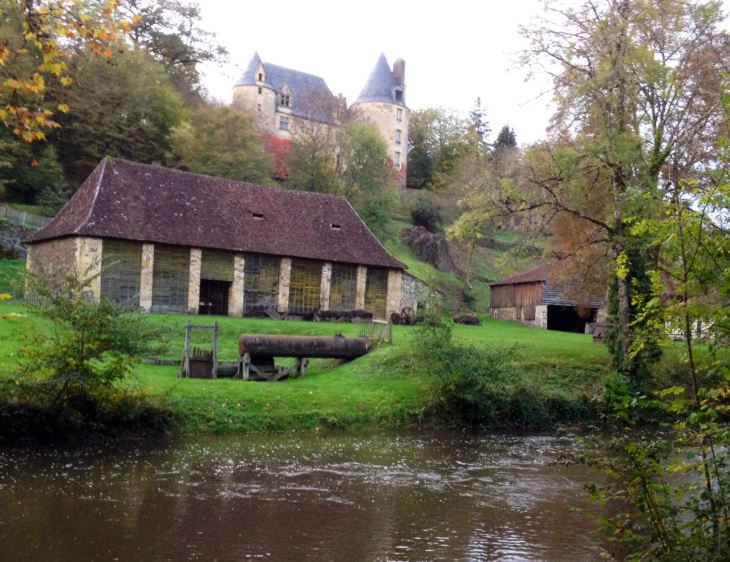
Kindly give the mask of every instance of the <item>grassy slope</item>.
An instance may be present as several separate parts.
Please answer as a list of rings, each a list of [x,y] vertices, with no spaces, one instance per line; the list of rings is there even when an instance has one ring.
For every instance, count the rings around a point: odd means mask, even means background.
[[[364,429],[401,427],[417,419],[424,413],[428,396],[427,383],[409,372],[407,356],[408,333],[414,328],[395,326],[393,346],[386,344],[364,358],[345,364],[324,360],[312,360],[309,377],[274,383],[177,379],[178,367],[141,364],[131,386],[145,391],[171,407],[180,415],[180,430],[187,432],[231,432],[328,428]],[[455,338],[479,346],[493,343],[523,341],[528,351],[522,361],[523,385],[534,390],[547,399],[559,397],[569,400],[579,400],[592,395],[600,386],[607,355],[604,347],[593,344],[589,336],[534,330],[520,325],[487,319],[481,327],[455,326]],[[332,336],[336,331],[348,336],[357,336],[358,325],[260,320],[222,317],[197,317],[192,320],[199,324],[211,324],[217,320],[221,326],[219,353],[221,361],[231,361],[237,358],[237,340],[241,333],[258,333]],[[42,321],[28,316],[15,320],[0,321],[0,362],[5,373],[13,363],[20,336],[31,328],[44,329]],[[168,358],[181,359],[184,340],[184,325],[191,317],[150,315],[148,320],[172,325],[174,332]],[[193,333],[193,345],[207,348],[210,344],[210,332]],[[22,308],[4,305],[1,311],[27,314]]]

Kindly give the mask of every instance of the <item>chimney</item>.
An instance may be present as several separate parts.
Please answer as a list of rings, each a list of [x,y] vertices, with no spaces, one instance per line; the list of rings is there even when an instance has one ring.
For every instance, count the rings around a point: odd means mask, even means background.
[[[393,65],[393,73],[398,83],[404,90],[405,86],[405,62],[402,58],[397,58]]]

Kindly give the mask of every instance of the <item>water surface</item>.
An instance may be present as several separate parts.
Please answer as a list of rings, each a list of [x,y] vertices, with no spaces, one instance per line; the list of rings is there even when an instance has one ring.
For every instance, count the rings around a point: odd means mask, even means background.
[[[567,504],[591,509],[582,487],[586,480],[584,467],[553,465],[559,454],[574,446],[572,439],[550,436],[442,432],[434,433],[304,434],[188,438],[159,445],[130,444],[89,448],[0,450],[0,561],[36,561],[237,561],[255,559],[283,561],[418,561],[422,560],[587,562],[600,559],[590,533],[597,524],[583,514],[568,511]]]

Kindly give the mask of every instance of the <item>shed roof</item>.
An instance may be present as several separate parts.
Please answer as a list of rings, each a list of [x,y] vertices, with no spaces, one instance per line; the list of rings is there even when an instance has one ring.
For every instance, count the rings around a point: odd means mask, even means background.
[[[490,286],[496,286],[523,283],[528,283],[544,281],[557,278],[560,272],[560,262],[554,261],[542,265],[521,273],[516,274],[498,282],[490,283]]]
[[[260,186],[107,157],[101,162],[52,222],[26,239],[27,243],[74,235],[133,240],[137,241],[278,255],[404,269],[404,265],[387,251],[362,221],[348,201],[343,197]]]
[[[528,283],[543,283],[543,304],[555,304],[568,306],[587,305],[595,307],[602,307],[606,305],[605,285],[601,286],[593,280],[586,280],[582,274],[576,274],[568,269],[569,260],[556,260],[494,283],[490,283],[490,287],[495,287]]]
[[[401,86],[401,85],[391,70],[385,56],[382,52],[363,89],[354,104],[369,102],[382,102],[395,104],[405,106],[404,100],[396,101],[395,90]]]

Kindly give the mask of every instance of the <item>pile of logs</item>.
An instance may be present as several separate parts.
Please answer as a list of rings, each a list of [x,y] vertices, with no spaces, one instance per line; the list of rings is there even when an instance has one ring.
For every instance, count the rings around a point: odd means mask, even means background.
[[[474,313],[467,315],[454,315],[454,322],[458,324],[471,325],[482,325],[482,320]]]

